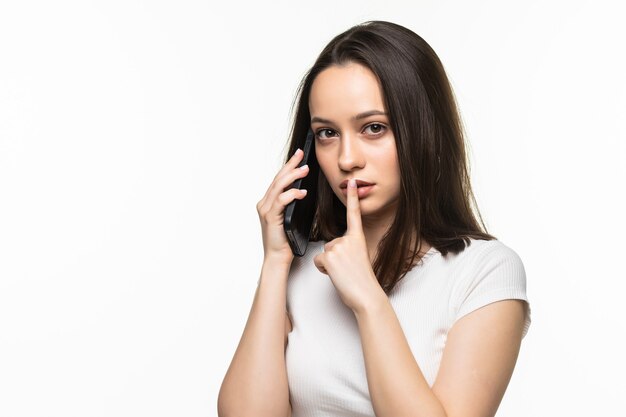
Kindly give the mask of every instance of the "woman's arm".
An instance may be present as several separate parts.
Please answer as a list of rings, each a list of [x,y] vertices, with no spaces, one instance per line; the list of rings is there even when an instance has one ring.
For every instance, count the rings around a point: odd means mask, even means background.
[[[494,416],[510,380],[520,350],[525,314],[523,300],[504,300],[486,305],[459,319],[449,332],[437,377],[431,390],[414,358],[394,310],[386,297],[381,297],[379,302],[360,312],[355,312],[361,337],[370,396],[377,417],[481,417]]]
[[[284,166],[280,169],[261,200],[256,205],[262,230],[264,258],[261,274],[249,316],[242,336],[231,363],[222,383],[218,397],[218,413],[220,417],[291,417],[291,409],[285,359],[286,335],[289,329],[286,308],[287,283],[294,256],[284,230],[284,208],[294,200],[306,198],[306,192],[290,185],[295,181],[308,175],[308,165],[298,166],[304,155],[303,149],[297,149]]]
[[[286,290],[290,265],[266,259],[263,263],[260,280],[243,334],[221,386],[218,398],[218,416],[223,417],[289,417],[291,413],[285,359]]]

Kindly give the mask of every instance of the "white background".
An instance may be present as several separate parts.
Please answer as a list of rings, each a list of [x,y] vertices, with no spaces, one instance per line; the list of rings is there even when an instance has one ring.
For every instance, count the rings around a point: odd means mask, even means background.
[[[244,327],[260,271],[263,249],[256,207],[285,157],[291,103],[299,81],[328,40],[355,24],[372,19],[389,20],[406,26],[425,38],[440,56],[455,90],[467,129],[474,188],[489,231],[518,253],[525,263],[533,321],[498,415],[520,417],[614,415],[624,411],[625,378],[624,301],[624,181],[626,177],[626,94],[623,14],[618,1],[398,1],[232,2],[227,5],[204,1],[3,1],[0,5],[0,416],[214,416],[219,388]]]

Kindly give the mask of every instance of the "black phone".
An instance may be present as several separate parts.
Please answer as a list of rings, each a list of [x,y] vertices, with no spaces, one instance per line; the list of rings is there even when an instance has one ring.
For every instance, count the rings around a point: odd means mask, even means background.
[[[295,256],[304,256],[308,244],[314,218],[317,207],[317,191],[319,167],[315,152],[314,132],[309,128],[303,148],[304,154],[298,166],[309,164],[309,171],[305,177],[299,178],[290,185],[289,189],[293,188],[306,189],[307,193],[303,199],[295,199],[286,206],[284,213],[284,229],[292,251]]]

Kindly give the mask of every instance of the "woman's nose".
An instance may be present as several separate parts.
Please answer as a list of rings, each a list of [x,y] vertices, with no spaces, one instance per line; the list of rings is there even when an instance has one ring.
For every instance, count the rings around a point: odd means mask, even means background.
[[[356,168],[362,168],[364,165],[364,157],[360,145],[358,135],[354,134],[345,134],[341,137],[340,144],[340,154],[338,159],[338,163],[341,170],[346,171],[350,171]]]

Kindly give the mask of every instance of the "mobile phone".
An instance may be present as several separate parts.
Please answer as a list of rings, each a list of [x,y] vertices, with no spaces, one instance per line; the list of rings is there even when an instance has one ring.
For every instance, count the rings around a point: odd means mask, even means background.
[[[309,171],[305,177],[299,178],[290,185],[289,189],[293,188],[306,189],[307,193],[303,199],[295,199],[286,206],[284,213],[284,220],[283,224],[286,235],[294,256],[304,256],[308,244],[314,218],[317,207],[317,188],[319,167],[315,152],[314,132],[309,128],[303,148],[304,155],[298,167],[307,164],[309,165]]]

